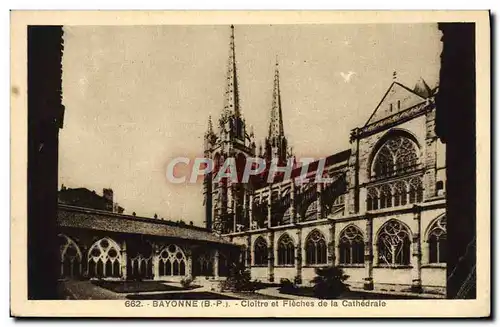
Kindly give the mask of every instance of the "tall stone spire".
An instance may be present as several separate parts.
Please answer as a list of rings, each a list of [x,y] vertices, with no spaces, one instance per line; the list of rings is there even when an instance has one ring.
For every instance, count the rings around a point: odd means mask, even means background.
[[[208,126],[207,128],[206,135],[212,135],[214,134],[213,130],[213,126],[212,122],[211,115],[209,115],[208,120]]]
[[[279,73],[278,61],[276,57],[275,73],[274,78],[273,97],[270,115],[269,128],[268,136],[265,141],[265,156],[268,161],[272,161],[274,159],[278,159],[279,164],[285,163],[287,159],[287,141],[284,133],[283,120],[281,101]]]
[[[239,98],[238,85],[236,64],[235,53],[234,30],[234,26],[231,25],[230,47],[227,71],[225,97],[223,115],[226,117],[233,115],[236,117],[240,117]]]
[[[276,57],[273,94],[273,98],[271,110],[270,115],[269,132],[268,136],[269,140],[276,139],[274,138],[284,137],[283,118],[282,114],[281,101],[280,89],[279,78],[279,70],[278,61]]]

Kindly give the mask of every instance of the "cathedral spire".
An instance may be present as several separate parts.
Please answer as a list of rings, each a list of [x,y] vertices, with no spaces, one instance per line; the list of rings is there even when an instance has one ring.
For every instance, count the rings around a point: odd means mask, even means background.
[[[213,126],[212,122],[211,115],[209,115],[208,120],[208,125],[206,133],[206,135],[210,135],[214,134],[213,130]]]
[[[270,114],[269,133],[268,137],[270,139],[282,137],[284,136],[283,120],[281,104],[281,100],[279,80],[279,73],[278,58],[276,58],[273,94],[273,98],[271,110]]]
[[[227,117],[233,115],[236,117],[240,117],[239,98],[236,63],[235,54],[234,29],[234,26],[231,24],[230,48],[228,62],[226,82],[226,87],[225,96],[223,116]]]

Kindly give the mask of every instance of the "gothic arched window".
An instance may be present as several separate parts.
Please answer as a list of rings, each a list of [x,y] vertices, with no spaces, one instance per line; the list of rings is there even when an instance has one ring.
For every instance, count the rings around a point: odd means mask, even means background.
[[[400,181],[395,184],[394,189],[394,206],[406,205],[407,203],[407,186],[405,182],[404,181]]]
[[[180,247],[174,244],[170,244],[162,249],[159,256],[159,276],[182,276],[186,275],[186,257],[184,253]]]
[[[208,249],[203,249],[196,253],[196,260],[194,260],[193,274],[196,276],[214,276],[214,263],[215,259],[214,257],[214,253]]]
[[[350,225],[343,230],[340,235],[340,242],[339,246],[340,262],[342,264],[359,264],[364,263],[364,242],[363,235],[359,228],[353,225]]]
[[[254,246],[254,265],[267,265],[268,263],[268,249],[267,242],[263,237],[259,236],[256,240]]]
[[[391,188],[389,184],[384,184],[380,189],[380,208],[388,208],[392,207],[392,192]]]
[[[327,247],[325,238],[322,233],[317,230],[313,230],[308,236],[305,243],[306,257],[306,264],[310,265],[327,264]]]
[[[367,210],[376,210],[380,207],[378,205],[379,203],[379,192],[377,188],[373,187],[369,188],[368,187],[367,196]]]
[[[92,245],[88,253],[88,273],[89,277],[96,277],[100,278],[105,277],[121,277],[121,272],[120,265],[121,257],[120,248],[117,243],[109,238],[103,238]]]
[[[395,173],[407,172],[416,168],[418,164],[418,149],[415,143],[408,138],[403,136],[398,136],[391,138],[381,146],[374,158],[372,172],[374,177],[384,177],[393,175]]]
[[[127,247],[127,255],[128,259],[127,268],[127,278],[149,278],[153,277],[152,261],[152,248],[151,244],[145,242],[143,243],[133,244]]]
[[[378,263],[381,265],[386,265],[390,266],[397,265],[408,265],[410,262],[410,249],[411,243],[409,229],[400,222],[396,220],[390,220],[382,226],[378,235],[377,247],[378,249]]]
[[[423,198],[423,192],[422,181],[420,177],[415,177],[410,180],[409,185],[409,203],[415,203],[422,202]]]
[[[444,216],[435,221],[430,227],[427,240],[429,244],[429,263],[446,263],[446,240],[447,236],[446,229],[446,217]]]
[[[289,235],[285,233],[280,238],[278,242],[278,265],[291,265],[293,266],[295,262],[295,247],[293,241]]]
[[[60,246],[60,258],[61,266],[60,277],[67,277],[72,278],[81,276],[82,262],[82,255],[80,250],[76,243],[72,239],[67,236],[63,234],[59,234]]]

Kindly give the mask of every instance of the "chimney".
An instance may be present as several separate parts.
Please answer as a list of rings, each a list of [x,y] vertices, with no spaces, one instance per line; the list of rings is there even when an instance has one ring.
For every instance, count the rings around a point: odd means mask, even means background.
[[[110,202],[113,203],[113,190],[110,188],[103,188],[103,197]]]

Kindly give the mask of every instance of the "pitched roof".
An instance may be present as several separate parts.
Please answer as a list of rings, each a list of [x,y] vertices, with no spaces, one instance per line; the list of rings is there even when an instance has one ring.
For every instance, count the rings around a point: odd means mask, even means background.
[[[385,118],[399,111],[402,111],[420,103],[425,101],[425,97],[413,90],[398,82],[393,82],[388,89],[372,114],[365,125],[366,126],[370,124]],[[395,106],[397,102],[401,106],[399,107]]]
[[[181,239],[223,244],[232,244],[228,239],[221,237],[215,235],[208,230],[204,228],[192,226],[176,226],[174,222],[155,220],[150,218],[138,217],[127,215],[92,209],[71,206],[59,204],[57,221],[59,226],[64,227],[87,229],[121,233],[132,234],[138,234]]]

